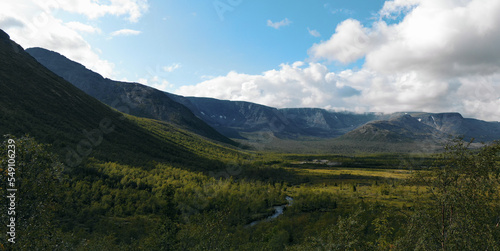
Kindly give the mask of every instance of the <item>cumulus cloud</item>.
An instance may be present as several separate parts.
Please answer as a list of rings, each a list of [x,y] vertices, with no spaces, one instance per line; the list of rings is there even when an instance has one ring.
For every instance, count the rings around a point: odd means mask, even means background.
[[[287,26],[291,24],[292,22],[287,18],[284,19],[278,22],[272,22],[271,20],[267,20],[267,26],[271,27],[275,29],[278,29],[283,26]]]
[[[101,30],[97,27],[95,27],[78,22],[69,22],[65,23],[56,17],[60,11],[64,11],[81,14],[90,19],[98,18],[105,15],[124,16],[131,22],[136,22],[147,9],[147,2],[142,0],[112,0],[105,4],[98,3],[97,1],[85,0],[72,0],[68,1],[56,0],[51,1],[29,0],[20,0],[16,1],[0,1],[0,28],[4,29],[11,37],[15,41],[25,48],[34,47],[40,47],[56,51],[64,55],[70,59],[81,63],[90,69],[97,72],[106,77],[112,77],[114,65],[109,61],[102,59],[97,48],[93,48],[82,36],[81,33],[94,34],[100,34]]]
[[[277,107],[322,107],[327,108],[340,107],[344,106],[343,98],[353,96],[359,94],[359,91],[346,85],[337,85],[337,78],[334,73],[328,71],[327,67],[318,63],[311,63],[307,65],[303,62],[299,61],[292,64],[282,64],[278,70],[273,70],[267,71],[259,75],[251,75],[234,72],[230,72],[225,76],[221,76],[213,78],[192,86],[184,86],[175,91],[177,93],[181,95],[196,96],[204,96],[222,99],[237,100],[244,100]]]
[[[449,1],[441,0],[418,0],[406,1],[397,0],[386,2],[380,12],[382,20],[377,21],[369,28],[365,27],[357,20],[349,19],[338,25],[335,32],[329,40],[313,45],[309,52],[312,58],[349,63],[366,56],[366,67],[382,72],[390,73],[414,71],[433,77],[446,76],[444,77],[474,74],[491,74],[497,72],[500,68],[500,48],[496,45],[500,44],[500,1],[490,0]],[[383,18],[393,16],[394,13],[398,14],[406,10],[408,13],[401,22],[393,24],[387,24]]]
[[[34,47],[41,47],[59,52],[72,60],[82,63],[87,67],[107,77],[112,75],[114,65],[106,60],[101,59],[99,55],[84,39],[80,34],[80,30],[83,26],[76,28],[74,24],[64,24],[61,20],[54,17],[52,12],[47,12],[41,7],[39,2],[35,2],[28,0],[21,0],[8,3],[4,2],[0,3],[0,20],[9,20],[10,25],[1,27],[11,36],[11,38],[25,48]],[[15,20],[14,24],[11,20]]]
[[[129,29],[122,29],[115,31],[110,34],[112,37],[119,36],[128,36],[137,35],[141,34],[141,31]]]
[[[394,0],[390,1],[385,2],[383,7],[380,11],[379,13],[381,17],[386,18],[395,19],[401,15],[403,15],[407,13],[413,8],[419,5],[420,1],[421,0]]]
[[[319,44],[315,44],[310,48],[309,53],[314,59],[326,59],[330,61],[338,61],[344,63],[351,63],[361,58],[371,49],[373,41],[376,39],[368,33],[370,33],[369,29],[365,28],[358,20],[348,19],[339,24],[336,28],[336,32],[332,35],[330,39]]]
[[[500,120],[498,112],[500,93],[498,77],[500,68],[500,2],[495,0],[471,0],[457,1],[435,0],[396,0],[385,2],[384,7],[379,11],[380,19],[375,21],[369,27],[363,26],[358,20],[349,19],[338,25],[335,32],[329,40],[314,45],[308,50],[312,60],[323,60],[349,63],[365,58],[363,69],[372,72],[371,78],[367,79],[358,102],[363,103],[373,111],[421,110],[430,111],[455,111],[462,112],[467,116],[493,120]],[[492,97],[485,99],[484,95]]]

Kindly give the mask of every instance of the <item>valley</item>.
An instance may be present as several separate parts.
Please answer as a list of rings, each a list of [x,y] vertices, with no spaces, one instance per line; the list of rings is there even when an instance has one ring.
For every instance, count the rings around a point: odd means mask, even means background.
[[[60,55],[40,48],[24,50],[0,29],[0,134],[3,138],[0,147],[0,178],[6,180],[8,139],[16,141],[19,184],[17,243],[8,243],[5,235],[0,238],[0,249],[5,250],[414,250],[436,250],[445,247],[449,250],[490,250],[499,246],[500,152],[500,123],[466,118],[457,113],[425,113],[359,114],[312,108],[279,109],[248,102],[218,100],[209,98],[185,97],[159,91],[143,85],[107,79]],[[0,186],[0,212],[8,212],[7,188]],[[1,223],[9,220],[5,213],[0,213]]]

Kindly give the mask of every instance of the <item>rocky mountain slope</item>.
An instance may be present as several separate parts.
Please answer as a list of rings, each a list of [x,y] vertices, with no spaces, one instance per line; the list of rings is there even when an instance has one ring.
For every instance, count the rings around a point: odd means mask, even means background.
[[[399,142],[419,140],[443,140],[450,137],[461,136],[466,140],[473,138],[477,141],[482,142],[487,142],[500,139],[500,122],[488,122],[475,119],[465,118],[459,113],[394,113],[390,119],[386,120],[382,120],[372,121],[342,136],[343,139],[348,139],[368,141],[382,141]]]
[[[249,102],[220,100],[210,98],[186,97],[170,94],[169,95],[175,100],[191,109],[193,113],[224,134],[230,137],[237,138],[241,137],[240,132],[257,132],[262,131],[271,132],[278,137],[284,138],[315,137],[333,138],[344,134],[366,123],[375,119],[379,119],[387,116],[372,113],[366,114],[360,114],[333,112],[322,109],[314,108],[295,108],[279,109]]]
[[[104,78],[100,75],[69,59],[55,52],[40,48],[29,48],[26,51],[47,68],[74,85],[89,95],[112,107],[129,114],[136,116],[160,120],[172,123],[179,127],[217,141],[231,144],[235,143],[215,130],[193,114],[188,108],[172,100],[163,92],[147,86],[136,83],[122,82]]]

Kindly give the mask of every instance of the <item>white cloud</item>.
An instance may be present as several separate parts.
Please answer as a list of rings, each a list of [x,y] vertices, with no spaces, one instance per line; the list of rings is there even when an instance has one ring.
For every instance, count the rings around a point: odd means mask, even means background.
[[[495,0],[480,0],[451,2],[447,1],[423,1],[411,11],[402,22],[387,27],[384,35],[388,41],[381,44],[366,54],[366,62],[368,67],[385,72],[395,72],[413,70],[418,70],[421,74],[432,78],[461,76],[473,74],[491,74],[500,70],[500,48],[496,45],[500,44],[500,2]]]
[[[500,68],[500,48],[496,45],[500,44],[500,2],[495,0],[480,0],[458,1],[436,0],[419,0],[405,1],[397,0],[386,2],[380,12],[382,17],[390,17],[394,13],[398,14],[405,10],[409,13],[397,24],[388,24],[382,20],[376,21],[371,28],[364,27],[359,21],[351,19],[346,20],[337,26],[336,31],[329,40],[312,46],[309,52],[314,59],[325,59],[349,63],[366,56],[366,66],[375,70],[388,73],[396,72],[417,71],[433,77],[438,76],[452,76],[477,73],[486,74],[497,72]]]
[[[393,0],[391,1],[387,1],[385,2],[383,7],[379,12],[380,16],[383,18],[387,18],[394,19],[399,16],[403,14],[405,14],[412,10],[414,7],[418,6],[421,1],[422,0]]]
[[[106,15],[121,16],[127,15],[130,22],[137,22],[139,19],[149,8],[147,0],[116,0],[104,1],[110,3],[104,4],[100,4],[101,1],[89,0],[54,0],[50,1],[33,1],[37,4],[45,11],[49,12],[53,10],[61,10],[84,15],[90,19],[96,19]]]
[[[459,1],[437,0],[395,0],[386,2],[379,13],[380,19],[375,21],[369,26],[364,26],[357,20],[349,19],[338,25],[335,32],[329,40],[313,45],[308,52],[313,60],[324,60],[350,63],[365,57],[365,63],[362,70],[355,72],[342,81],[348,80],[354,77],[360,78],[370,72],[369,77],[364,79],[360,88],[362,95],[351,98],[352,103],[364,104],[368,110],[389,112],[405,110],[444,111],[458,111],[467,116],[490,120],[500,120],[498,109],[500,94],[500,46],[500,0],[467,0]]]
[[[168,66],[164,66],[163,69],[166,72],[172,72],[181,67],[181,64],[177,63],[173,63],[175,64],[172,64]]]
[[[129,29],[122,29],[115,31],[110,34],[112,37],[119,36],[130,36],[137,35],[141,34],[141,31]]]
[[[175,86],[166,80],[164,79],[163,79],[158,76],[152,76],[148,78],[141,78],[137,81],[140,83],[162,91],[170,91],[168,90],[172,88]]]
[[[307,28],[310,35],[314,36],[315,37],[319,37],[322,35],[316,30],[312,30],[308,28]]]
[[[7,3],[4,1],[0,3],[0,23],[2,27],[11,37],[15,41],[25,48],[34,47],[40,47],[56,51],[64,55],[70,59],[84,64],[86,67],[99,73],[106,77],[111,77],[113,72],[114,65],[108,61],[101,59],[95,49],[90,46],[80,34],[82,26],[75,28],[75,23],[69,25],[54,17],[55,7],[48,8],[53,11],[47,11],[41,6],[43,1],[18,0]],[[4,26],[5,22],[8,25]]]
[[[89,0],[70,0],[66,1],[60,0],[45,1],[37,0],[19,0],[15,1],[0,1],[0,27],[6,31],[11,37],[15,41],[25,48],[34,47],[40,47],[56,51],[64,55],[70,59],[81,63],[88,68],[97,72],[106,77],[112,77],[114,65],[109,61],[101,59],[97,48],[93,48],[81,35],[81,33],[92,33],[101,34],[100,28],[77,22],[69,22],[65,23],[56,17],[59,11],[81,14],[90,19],[94,19],[102,17],[106,15],[121,16],[126,16],[129,21],[136,22],[147,10],[148,6],[146,0],[110,0],[107,4],[102,4],[97,1]]]
[[[267,71],[259,75],[251,75],[234,72],[230,72],[225,76],[221,76],[213,78],[192,86],[184,86],[175,91],[176,94],[191,96],[212,97],[222,99],[250,101],[266,105],[278,107],[339,107],[344,105],[343,98],[352,96],[358,94],[358,91],[348,86],[337,86],[336,81],[335,74],[328,71],[325,65],[315,63],[311,63],[306,66],[304,62],[299,61],[292,64],[282,64],[279,70],[273,70]]]
[[[77,31],[79,31],[87,33],[97,33],[99,34],[103,32],[98,28],[85,24],[78,22],[69,22],[65,24],[71,29]]]
[[[321,43],[313,45],[309,51],[309,54],[315,59],[324,58],[331,61],[335,60],[344,63],[350,63],[363,57],[371,47],[372,39],[367,28],[363,27],[359,21],[352,19],[348,19],[338,25],[336,29],[336,33],[332,35],[330,39]]]
[[[287,26],[291,24],[292,22],[287,18],[284,19],[278,22],[272,22],[271,20],[267,20],[267,26],[271,27],[275,29],[278,29],[283,26]]]

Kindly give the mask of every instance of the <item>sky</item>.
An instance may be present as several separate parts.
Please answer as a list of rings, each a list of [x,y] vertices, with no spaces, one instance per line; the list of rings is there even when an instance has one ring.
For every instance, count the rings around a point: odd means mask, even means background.
[[[422,111],[427,112],[460,112],[465,116],[491,121],[500,121],[500,0],[315,0],[309,1],[287,0],[193,0],[187,1],[175,0],[2,0],[0,4],[0,27],[24,48],[41,47],[58,52],[107,78],[145,84],[161,90],[186,96],[196,96],[232,100],[243,100],[280,108],[291,107],[318,107],[337,111],[374,112]]]

